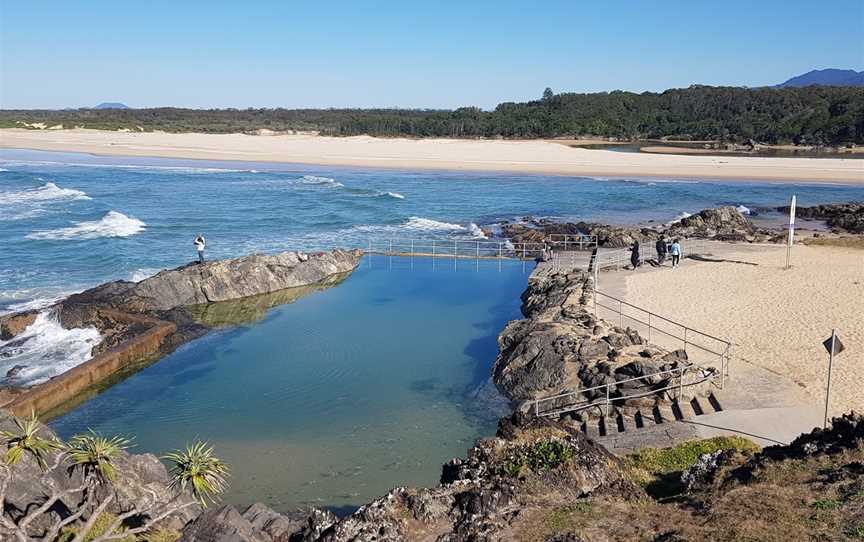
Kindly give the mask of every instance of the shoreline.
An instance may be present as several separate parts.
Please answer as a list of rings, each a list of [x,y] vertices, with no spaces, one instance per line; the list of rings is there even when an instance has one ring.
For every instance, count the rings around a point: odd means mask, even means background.
[[[660,178],[718,181],[864,185],[864,163],[855,159],[833,158],[792,158],[629,153],[572,147],[544,140],[527,141],[379,138],[360,136],[342,138],[302,135],[254,136],[242,134],[220,134],[141,132],[114,132],[82,129],[45,131],[18,129],[0,129],[0,148],[10,149],[84,153],[96,156],[137,157],[224,161],[411,170],[433,170],[588,177]]]

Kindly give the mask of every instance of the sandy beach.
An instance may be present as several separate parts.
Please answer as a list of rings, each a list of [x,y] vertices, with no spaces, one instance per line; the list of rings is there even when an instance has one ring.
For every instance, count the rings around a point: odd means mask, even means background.
[[[824,246],[794,246],[791,270],[784,270],[785,248],[781,246],[749,245],[743,246],[726,245],[707,261],[686,260],[679,269],[640,269],[625,276],[627,301],[706,332],[731,339],[733,343],[732,381],[734,386],[757,387],[762,375],[775,375],[792,385],[783,390],[758,389],[761,395],[775,394],[777,401],[801,402],[817,405],[824,403],[828,358],[822,343],[836,327],[846,350],[834,360],[831,411],[835,416],[850,410],[864,411],[864,309],[864,250]]]
[[[722,179],[726,180],[864,184],[864,161],[838,158],[785,158],[629,153],[571,147],[557,142],[436,139],[385,139],[366,136],[340,138],[305,135],[252,136],[241,134],[172,134],[156,132],[117,132],[79,129],[54,130],[1,129],[0,148],[30,149],[112,155],[218,160],[233,160],[383,168],[488,171],[583,176]]]

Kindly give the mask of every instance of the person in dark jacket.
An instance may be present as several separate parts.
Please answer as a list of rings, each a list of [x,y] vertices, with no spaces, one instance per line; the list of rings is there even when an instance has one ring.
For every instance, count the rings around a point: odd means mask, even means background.
[[[657,259],[658,265],[662,265],[665,261],[667,253],[667,244],[664,236],[661,235],[659,239],[656,242],[655,246],[657,255]]]
[[[631,263],[634,270],[640,265],[640,245],[637,239],[634,243],[631,248]]]

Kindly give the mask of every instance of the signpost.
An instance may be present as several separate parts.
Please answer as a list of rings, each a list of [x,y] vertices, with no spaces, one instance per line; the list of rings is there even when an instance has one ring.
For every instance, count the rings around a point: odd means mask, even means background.
[[[793,245],[795,221],[796,207],[796,197],[793,193],[791,200],[788,233],[788,238],[785,269],[790,269],[790,264],[791,250]]]
[[[831,335],[827,340],[823,342],[823,345],[829,353],[829,362],[827,388],[826,394],[825,409],[823,424],[823,429],[827,429],[831,384],[833,360],[834,356],[842,352],[845,348],[836,333],[836,329],[832,329]]]

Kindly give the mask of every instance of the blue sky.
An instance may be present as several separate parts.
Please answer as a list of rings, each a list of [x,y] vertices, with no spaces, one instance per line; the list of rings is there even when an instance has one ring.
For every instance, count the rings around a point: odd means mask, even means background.
[[[559,91],[656,90],[700,84],[757,86],[777,83],[811,69],[829,67],[864,69],[864,0],[792,1],[755,0],[714,2],[689,0],[544,1],[540,2],[476,1],[397,2],[259,1],[102,1],[0,0],[0,108],[53,108],[91,106],[103,101],[121,101],[135,107],[159,106],[210,107],[454,107],[468,105],[490,108],[503,101],[519,101],[538,97],[546,86]]]

